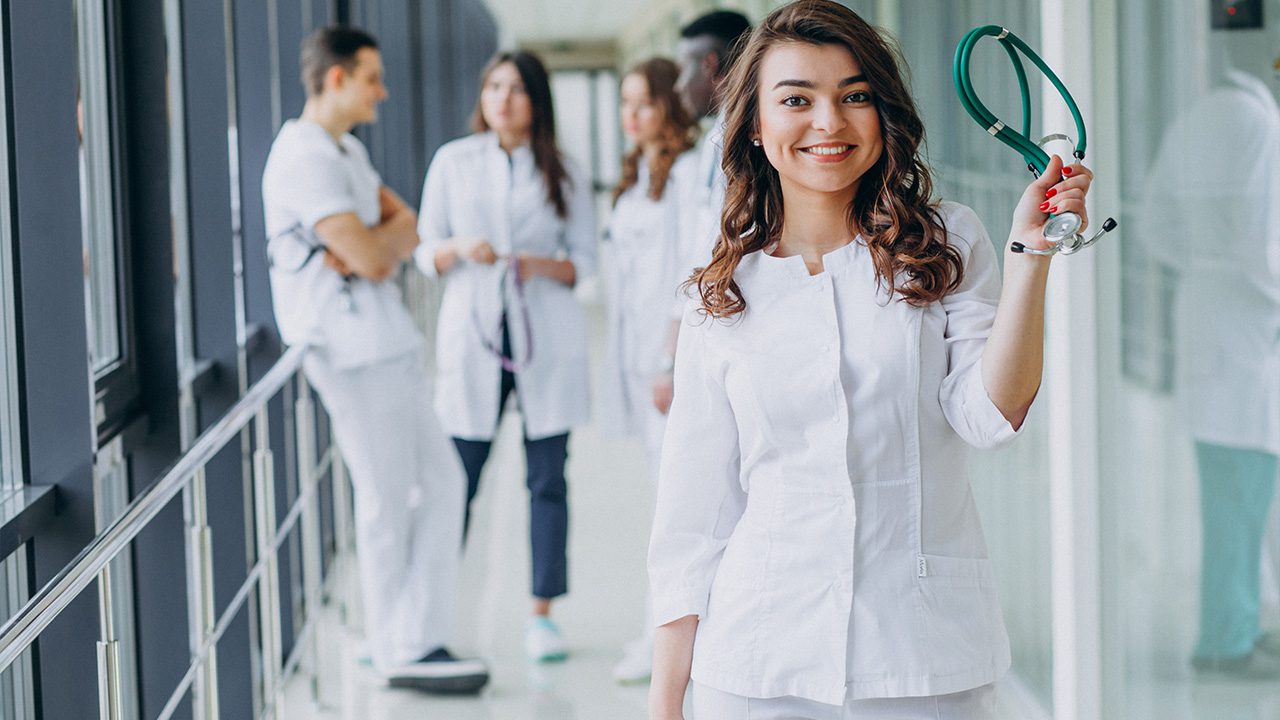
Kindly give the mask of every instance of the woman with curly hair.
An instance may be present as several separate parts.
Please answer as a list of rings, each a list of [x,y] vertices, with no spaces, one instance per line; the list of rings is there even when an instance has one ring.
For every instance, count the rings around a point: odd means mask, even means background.
[[[779,718],[987,718],[994,710],[993,684],[1011,662],[987,550],[966,471],[967,447],[995,447],[1016,437],[1040,385],[1043,361],[1044,294],[1051,258],[1005,252],[1003,288],[995,248],[977,215],[963,205],[935,200],[929,171],[921,158],[923,125],[902,75],[901,61],[882,34],[849,9],[829,0],[800,0],[774,11],[752,34],[728,78],[723,165],[728,181],[721,231],[710,262],[688,281],[693,296],[682,322],[649,560],[656,629],[650,717],[680,718],[687,685],[696,719]],[[1084,212],[1091,172],[1055,158],[1017,203],[1009,241],[1041,249],[1047,213]]]
[[[642,438],[650,477],[655,480],[668,407],[671,403],[674,331],[670,308],[675,308],[680,286],[690,270],[679,261],[690,254],[682,246],[682,232],[689,209],[682,189],[693,183],[695,126],[675,91],[680,69],[670,59],[652,58],[637,65],[624,76],[621,85],[620,119],[625,134],[633,146],[623,159],[622,179],[615,189],[613,211],[607,228],[612,251],[607,280],[609,303],[606,354],[600,386],[602,424],[606,431]],[[614,669],[614,678],[621,683],[640,682],[649,677],[652,651],[652,625],[646,621],[643,637],[629,644],[622,660]]]

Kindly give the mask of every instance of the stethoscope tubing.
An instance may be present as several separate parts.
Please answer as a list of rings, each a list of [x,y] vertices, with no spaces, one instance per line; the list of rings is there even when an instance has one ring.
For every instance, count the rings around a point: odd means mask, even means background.
[[[515,255],[500,255],[496,262],[505,265],[499,280],[499,291],[502,297],[502,312],[499,320],[495,339],[484,331],[477,313],[476,302],[472,302],[472,322],[483,346],[488,352],[497,358],[502,368],[508,372],[518,374],[528,368],[533,358],[533,336],[531,315],[525,293],[524,282],[520,275],[519,258]],[[510,333],[510,323],[513,319],[508,314],[509,307],[506,300],[506,289],[509,276],[513,287],[520,324],[525,340],[525,352],[523,358],[516,358],[513,349],[512,356],[507,356],[502,346],[501,338],[504,325]]]
[[[1042,174],[1050,161],[1048,154],[1030,138],[1031,120],[1031,100],[1028,79],[1019,53],[1027,58],[1039,69],[1055,88],[1067,106],[1076,128],[1074,157],[1083,160],[1087,145],[1087,135],[1081,112],[1073,98],[1057,75],[1025,42],[1002,26],[986,25],[972,29],[958,45],[953,66],[953,78],[960,101],[967,113],[993,136],[1022,155],[1030,168],[1038,175]],[[1013,64],[1021,96],[1022,121],[1021,132],[1012,129],[995,116],[980,99],[973,87],[969,68],[972,51],[983,37],[993,37],[997,39]]]

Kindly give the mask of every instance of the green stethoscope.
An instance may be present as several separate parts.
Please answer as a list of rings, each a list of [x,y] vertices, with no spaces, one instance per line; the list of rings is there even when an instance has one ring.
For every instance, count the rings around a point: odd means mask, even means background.
[[[1079,161],[1085,157],[1086,133],[1082,116],[1074,100],[1058,77],[1030,47],[1005,27],[986,25],[974,29],[967,34],[957,47],[953,68],[955,86],[962,105],[971,117],[994,137],[1021,154],[1034,176],[1039,177],[1047,168],[1050,158],[1042,146],[1053,140],[1072,140],[1064,134],[1053,134],[1041,139],[1038,144],[1030,140],[1031,116],[1031,102],[1027,76],[1016,49],[1034,63],[1056,88],[1072,115],[1077,133],[1073,155]],[[971,81],[969,71],[970,57],[979,40],[986,36],[996,37],[1012,62],[1021,92],[1022,128],[1020,133],[1005,125],[978,98]],[[1038,255],[1071,254],[1090,246],[1118,225],[1113,218],[1108,218],[1097,233],[1086,240],[1079,234],[1083,219],[1078,214],[1067,212],[1051,216],[1044,228],[1044,237],[1053,247],[1040,250],[1025,247],[1022,243],[1014,242],[1011,247],[1014,252]]]

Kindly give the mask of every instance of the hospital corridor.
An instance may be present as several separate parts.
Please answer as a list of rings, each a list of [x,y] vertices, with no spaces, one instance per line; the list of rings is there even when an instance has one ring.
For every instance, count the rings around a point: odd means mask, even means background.
[[[1280,720],[1280,1],[1233,0],[0,0],[0,720],[943,720]]]

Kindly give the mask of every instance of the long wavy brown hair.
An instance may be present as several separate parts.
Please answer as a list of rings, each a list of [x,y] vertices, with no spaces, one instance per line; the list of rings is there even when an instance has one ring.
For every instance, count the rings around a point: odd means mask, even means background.
[[[746,301],[732,276],[744,256],[773,244],[782,236],[784,201],[779,177],[762,150],[753,146],[751,137],[758,133],[759,71],[766,52],[778,43],[793,42],[847,47],[871,86],[881,126],[883,150],[878,162],[864,174],[848,211],[850,229],[858,231],[870,252],[880,284],[912,305],[924,305],[939,300],[960,285],[963,269],[960,254],[947,243],[947,234],[938,215],[931,176],[920,155],[924,141],[924,127],[901,71],[902,62],[895,48],[872,26],[848,8],[830,0],[798,0],[774,11],[754,30],[728,76],[724,99],[726,122],[722,166],[728,179],[720,232],[708,266],[695,270],[687,284],[698,288],[704,311],[715,318],[729,318],[746,310]]]
[[[680,70],[672,60],[656,57],[638,64],[628,71],[623,77],[638,76],[644,79],[650,101],[658,107],[662,117],[662,133],[657,141],[658,151],[656,157],[650,158],[648,197],[656,201],[662,199],[671,169],[676,159],[695,144],[695,126],[675,89]],[[614,190],[612,200],[615,205],[619,197],[638,182],[640,159],[645,156],[645,148],[639,144],[623,157],[621,180]]]
[[[524,51],[498,52],[487,63],[481,74],[481,94],[492,71],[500,65],[510,63],[517,69],[532,106],[532,122],[530,143],[536,166],[542,174],[547,192],[547,200],[554,208],[558,217],[566,219],[568,212],[565,191],[571,182],[560,151],[556,143],[554,109],[548,74],[542,61],[534,54]],[[481,101],[478,97],[471,121],[473,132],[487,132],[490,128],[483,116]]]

